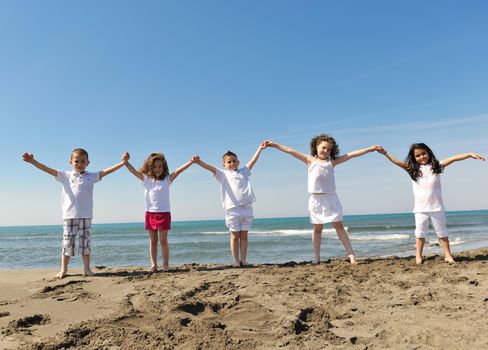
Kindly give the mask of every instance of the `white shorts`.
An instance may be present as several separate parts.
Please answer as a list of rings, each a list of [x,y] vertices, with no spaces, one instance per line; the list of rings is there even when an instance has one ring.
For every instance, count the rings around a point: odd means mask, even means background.
[[[439,238],[448,237],[448,232],[446,226],[446,218],[444,210],[439,212],[427,212],[415,213],[415,225],[416,223],[415,236],[418,238],[425,238],[427,234],[429,226],[429,218],[436,233]]]
[[[336,193],[327,193],[323,194],[310,194],[308,205],[308,209],[310,213],[310,224],[324,224],[326,223],[342,221],[343,215],[343,210],[340,202],[338,197]]]
[[[253,215],[252,204],[248,204],[228,209],[226,212],[225,224],[229,229],[230,232],[249,231],[252,222],[254,218]]]
[[[78,252],[82,255],[90,255],[91,251],[91,236],[90,232],[91,228],[91,219],[85,219],[82,218],[78,219],[64,219],[63,228],[62,255],[69,256],[74,256],[76,246],[75,239],[79,234]]]

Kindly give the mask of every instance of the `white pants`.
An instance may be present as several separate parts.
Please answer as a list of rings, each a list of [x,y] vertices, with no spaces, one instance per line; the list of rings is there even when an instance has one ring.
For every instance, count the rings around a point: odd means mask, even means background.
[[[444,211],[437,212],[429,212],[415,213],[415,225],[416,223],[415,236],[418,238],[425,238],[427,234],[430,220],[434,229],[436,233],[439,238],[448,237],[448,232],[446,226],[446,217]]]

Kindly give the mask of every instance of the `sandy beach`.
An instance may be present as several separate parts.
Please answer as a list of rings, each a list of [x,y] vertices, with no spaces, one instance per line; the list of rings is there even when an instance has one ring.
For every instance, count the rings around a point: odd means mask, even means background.
[[[382,258],[362,260],[358,266],[351,266],[343,260],[322,261],[319,265],[292,262],[278,265],[261,265],[238,269],[214,265],[182,265],[164,273],[148,274],[140,268],[127,269],[98,267],[96,277],[83,277],[76,269],[64,280],[53,279],[56,270],[22,270],[0,271],[0,349],[9,349],[441,349],[488,349],[488,248],[456,254],[457,265],[446,264],[440,256],[429,256],[423,265],[416,266],[413,258]]]

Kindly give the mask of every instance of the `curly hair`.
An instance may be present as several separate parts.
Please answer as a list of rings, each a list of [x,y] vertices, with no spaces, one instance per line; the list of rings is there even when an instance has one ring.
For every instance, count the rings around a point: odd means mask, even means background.
[[[407,171],[412,179],[412,180],[416,181],[422,174],[420,169],[420,165],[415,158],[415,150],[419,149],[424,150],[429,154],[429,160],[428,164],[432,165],[432,171],[435,175],[443,172],[443,169],[433,152],[426,144],[422,143],[413,143],[410,147],[408,154],[404,161],[407,167]]]
[[[151,178],[157,180],[164,180],[166,176],[170,175],[169,174],[169,170],[165,156],[161,153],[151,153],[145,161],[139,171]],[[163,165],[163,170],[162,174],[158,177],[153,174],[153,170],[154,163],[157,161],[161,161]]]
[[[329,143],[332,146],[331,149],[329,157],[332,160],[336,159],[339,155],[339,147],[334,138],[326,134],[320,134],[311,139],[310,143],[310,147],[311,155],[313,156],[317,156],[317,147],[320,143],[324,141]]]

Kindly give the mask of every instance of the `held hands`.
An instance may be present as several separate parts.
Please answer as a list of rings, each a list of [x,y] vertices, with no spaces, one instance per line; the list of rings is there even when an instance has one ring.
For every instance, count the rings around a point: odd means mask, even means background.
[[[127,164],[130,158],[130,154],[127,152],[126,152],[123,154],[121,159],[124,164]]]
[[[383,155],[386,155],[387,151],[380,145],[374,145],[376,146],[372,146],[376,148],[374,150]]]
[[[192,155],[191,161],[190,159],[191,163],[193,163],[200,164],[200,160],[201,161],[199,156],[198,155],[194,155],[193,157]]]
[[[34,155],[32,154],[30,154],[26,152],[26,153],[23,154],[22,157],[25,162],[32,163],[34,160]]]

